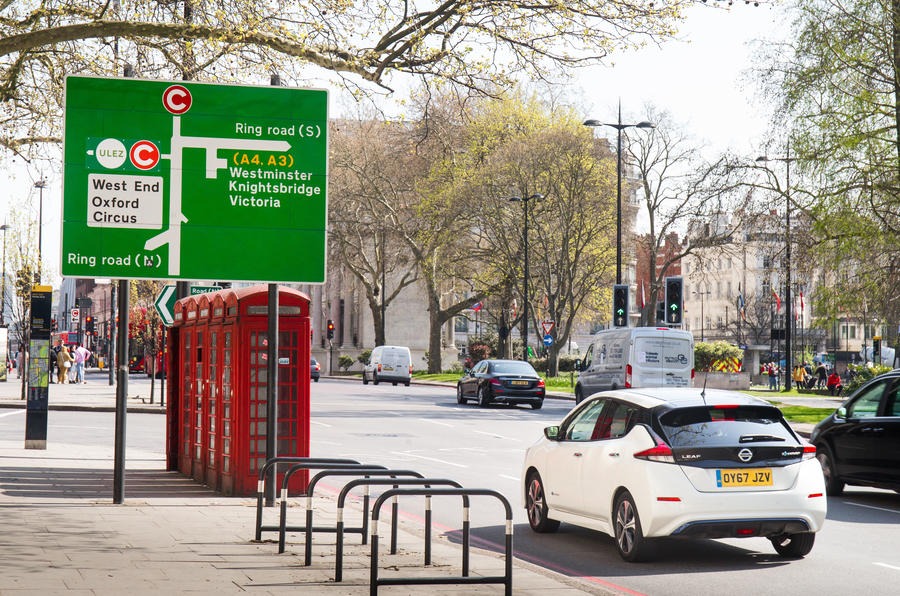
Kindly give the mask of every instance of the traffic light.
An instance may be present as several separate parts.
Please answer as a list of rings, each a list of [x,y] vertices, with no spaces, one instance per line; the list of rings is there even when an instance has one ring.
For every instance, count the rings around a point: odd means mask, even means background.
[[[91,334],[94,332],[94,320],[93,316],[87,315],[84,320],[85,324],[85,329],[86,333]]]
[[[677,277],[667,277],[665,287],[665,303],[666,323],[672,325],[678,325],[682,324],[683,312],[683,278],[679,276]]]
[[[628,327],[629,298],[629,286],[622,284],[614,284],[613,305],[613,327]]]
[[[327,330],[327,339],[331,340],[332,339],[334,338],[335,328],[333,321],[329,319],[326,326]]]

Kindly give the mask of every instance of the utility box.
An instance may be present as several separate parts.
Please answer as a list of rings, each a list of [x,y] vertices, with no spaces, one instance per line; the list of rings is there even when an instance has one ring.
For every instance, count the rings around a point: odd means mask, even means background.
[[[245,288],[227,289],[187,297],[175,302],[174,321],[167,344],[169,379],[167,413],[167,469],[178,471],[226,495],[251,496],[256,494],[258,475],[266,460],[268,391],[268,290],[265,284]],[[278,287],[279,330],[276,456],[308,456],[310,440],[310,338],[309,297],[296,290]],[[305,491],[308,474],[297,474],[290,487],[293,493]]]

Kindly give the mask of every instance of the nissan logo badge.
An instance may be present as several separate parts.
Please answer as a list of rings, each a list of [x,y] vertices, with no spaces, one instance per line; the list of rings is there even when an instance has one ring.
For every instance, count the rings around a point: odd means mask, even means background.
[[[741,461],[746,463],[752,459],[753,455],[752,450],[745,448],[738,452],[738,456]]]

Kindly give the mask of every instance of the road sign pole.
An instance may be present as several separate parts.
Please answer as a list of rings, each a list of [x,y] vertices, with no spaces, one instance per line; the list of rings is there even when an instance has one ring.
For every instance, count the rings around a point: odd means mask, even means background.
[[[125,337],[117,342],[117,377],[116,400],[115,437],[115,452],[113,498],[114,504],[122,504],[124,499],[125,444],[128,379],[128,344],[126,331]],[[129,322],[129,284],[128,280],[119,280],[117,309],[119,313],[120,320],[118,328],[127,330]]]

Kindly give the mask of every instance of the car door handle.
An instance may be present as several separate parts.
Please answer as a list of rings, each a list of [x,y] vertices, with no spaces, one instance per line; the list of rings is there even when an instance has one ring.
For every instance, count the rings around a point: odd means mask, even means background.
[[[582,457],[583,454],[580,452],[574,452],[573,455],[575,457]]]
[[[611,457],[618,457],[621,455],[617,452],[612,452],[608,454]]]
[[[861,429],[861,432],[883,432],[884,429],[880,427],[876,428],[868,427]]]

